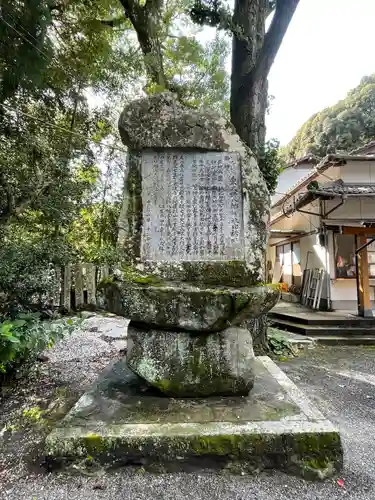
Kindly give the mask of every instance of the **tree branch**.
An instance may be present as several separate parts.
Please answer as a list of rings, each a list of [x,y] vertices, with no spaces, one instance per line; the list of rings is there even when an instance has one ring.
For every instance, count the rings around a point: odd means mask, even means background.
[[[17,218],[39,198],[54,182],[51,179],[50,181],[43,183],[36,188],[32,195],[26,195],[19,198],[15,201],[13,194],[7,189],[8,206],[0,212],[0,226],[6,225],[9,221],[13,217]]]
[[[112,28],[115,27],[120,26],[128,19],[129,19],[125,11],[125,15],[118,18],[107,20],[97,20],[103,25],[108,26]]]
[[[292,18],[298,5],[300,0],[277,0],[276,5],[276,9],[269,29],[265,36],[263,44],[257,60],[256,65],[252,72],[255,79],[261,77],[266,78],[270,70]],[[248,74],[243,77],[246,78]]]
[[[138,3],[134,0],[120,0],[121,5],[123,6],[126,18],[127,18],[131,21],[133,25],[137,22],[137,16],[142,8],[139,3]]]

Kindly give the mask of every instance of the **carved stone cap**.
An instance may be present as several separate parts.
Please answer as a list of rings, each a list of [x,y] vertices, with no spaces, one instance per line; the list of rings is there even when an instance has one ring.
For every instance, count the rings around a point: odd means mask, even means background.
[[[210,151],[228,151],[230,147],[227,140],[228,134],[235,134],[232,125],[213,113],[203,113],[196,110],[184,107],[177,99],[175,94],[168,92],[152,95],[142,99],[134,101],[124,108],[119,120],[119,131],[124,144],[134,150],[166,148],[189,149],[198,149]]]

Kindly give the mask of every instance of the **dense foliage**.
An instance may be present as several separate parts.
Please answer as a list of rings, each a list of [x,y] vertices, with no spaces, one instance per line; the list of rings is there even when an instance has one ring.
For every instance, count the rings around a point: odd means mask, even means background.
[[[344,151],[350,151],[370,141],[375,139],[375,74],[363,78],[358,86],[348,92],[347,96],[332,106],[324,109],[314,115],[304,123],[295,136],[282,153],[289,159],[295,159],[310,153],[321,156],[331,152]]]
[[[51,322],[41,321],[38,313],[32,314],[19,314],[14,320],[6,319],[0,320],[0,374],[8,374],[14,372],[22,363],[31,361],[42,351],[47,348],[51,348],[55,342],[74,329],[78,324],[77,320],[70,319],[66,320],[62,319]]]
[[[59,252],[57,248],[46,247],[42,241],[34,241],[14,238],[10,242],[5,241],[0,249],[0,260],[3,264],[0,268],[0,288],[2,295],[0,301],[0,314],[15,316],[19,311],[36,310],[46,310],[50,305],[51,299],[59,293],[59,284],[53,264]]]
[[[32,242],[42,240],[46,246],[59,247],[59,254],[63,249],[77,260],[99,260],[110,254],[107,247],[113,247],[116,237],[116,221],[125,165],[126,150],[119,141],[116,124],[120,109],[126,101],[135,97],[145,88],[150,92],[159,90],[147,78],[145,71],[147,62],[140,51],[131,23],[124,15],[121,3],[117,0],[54,2],[47,0],[6,0],[1,4],[0,31],[0,132],[0,239],[11,243],[14,234],[24,233],[24,238]],[[223,38],[217,37],[211,42],[202,45],[195,37],[196,31],[186,13],[186,1],[175,0],[167,3],[162,11],[159,38],[163,45],[165,73],[186,104],[193,106],[214,107],[224,114],[228,109],[229,79],[224,67],[229,48]]]
[[[257,153],[259,167],[262,173],[267,185],[269,191],[272,196],[275,191],[277,184],[278,177],[282,170],[284,165],[283,161],[279,154],[279,143],[276,139],[272,139],[267,141],[264,146],[259,149]]]

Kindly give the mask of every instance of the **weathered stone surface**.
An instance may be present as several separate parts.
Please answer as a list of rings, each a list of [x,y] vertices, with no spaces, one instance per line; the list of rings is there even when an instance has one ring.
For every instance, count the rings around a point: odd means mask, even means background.
[[[253,345],[254,351],[257,356],[267,354],[269,351],[267,334],[268,326],[268,318],[266,314],[257,317],[247,318],[244,321],[240,326],[246,327],[251,333],[253,341]]]
[[[130,148],[127,176],[124,187],[123,203],[119,221],[119,247],[124,249],[125,257],[129,262],[143,262],[152,267],[172,263],[158,259],[158,255],[165,256],[163,252],[142,255],[141,242],[145,232],[150,235],[147,212],[148,208],[147,200],[142,198],[143,187],[147,185],[148,174],[144,161],[152,155],[155,160],[155,178],[152,183],[153,196],[164,198],[173,208],[168,211],[170,219],[164,227],[175,227],[175,241],[170,240],[171,248],[181,240],[179,227],[185,231],[189,224],[189,196],[190,184],[185,182],[190,173],[195,158],[201,158],[205,166],[209,165],[211,151],[222,152],[222,160],[234,153],[238,156],[239,162],[241,185],[236,188],[240,203],[237,214],[241,214],[240,226],[235,225],[235,235],[240,230],[240,248],[235,244],[235,258],[232,250],[222,252],[219,258],[224,260],[243,259],[246,263],[248,284],[255,284],[263,279],[263,257],[267,241],[267,228],[269,205],[269,194],[252,152],[243,144],[235,133],[232,126],[222,119],[210,114],[205,114],[189,109],[184,109],[172,94],[166,93],[146,98],[132,103],[124,111],[120,120],[119,127],[124,141]],[[225,218],[223,218],[223,229],[220,229],[221,221],[207,225],[195,224],[199,239],[202,237],[207,246],[195,254],[194,263],[189,262],[190,250],[171,253],[171,260],[176,260],[183,266],[187,260],[190,271],[196,267],[202,272],[200,264],[208,261],[215,253],[208,246],[213,244],[204,232],[209,226],[213,232],[218,231],[219,242],[223,234],[225,239]],[[177,178],[181,185],[172,195],[164,196],[168,186],[162,174],[163,166],[158,177],[157,171],[161,161],[168,154],[184,155],[184,178],[180,177],[181,164],[178,168]],[[213,177],[208,171],[203,177],[199,178],[192,192],[202,190],[202,204],[209,200],[209,207],[218,208],[212,181]],[[156,240],[151,242],[151,247],[157,245],[161,235],[154,231]],[[230,190],[232,183],[225,181],[225,187]],[[232,248],[225,241],[221,248]],[[161,199],[155,205],[161,206]],[[220,169],[213,167],[213,172]],[[152,154],[148,148],[154,149]]]
[[[206,152],[162,151],[164,152],[142,152],[142,203],[144,210],[141,244],[141,260],[158,262],[223,261],[243,260],[245,251],[243,235],[243,224],[240,162],[238,153]]]
[[[123,143],[131,149],[140,150],[149,148],[153,149],[164,148],[185,149],[190,148],[217,151],[224,151],[226,146],[225,137],[222,132],[223,124],[218,115],[207,113],[203,114],[195,110],[184,108],[178,100],[175,94],[165,92],[147,97],[130,103],[121,114],[119,122],[119,130]]]
[[[250,287],[255,284],[259,283],[259,272],[254,271],[253,267],[243,260],[235,260],[231,261],[223,261],[177,262],[160,262],[156,263],[152,262],[146,262],[140,265],[145,273],[156,276],[163,280],[172,281],[184,281],[192,283],[195,282],[213,285],[237,287]]]
[[[175,384],[174,395],[203,390],[208,395],[218,380],[228,393],[246,392],[252,384],[249,377],[232,376],[233,365],[224,362],[224,351],[230,343],[226,335],[243,332],[238,338],[237,359],[241,359],[248,350],[245,338],[252,340],[247,330],[230,330],[268,312],[278,300],[279,291],[260,285],[263,274],[263,256],[266,248],[269,195],[253,154],[241,141],[230,124],[216,115],[185,108],[172,93],[162,93],[133,102],[124,109],[118,124],[123,142],[129,147],[129,159],[122,208],[119,220],[119,243],[125,250],[127,265],[133,278],[135,268],[143,273],[139,279],[122,279],[104,284],[105,308],[131,319],[133,326],[143,329],[143,334],[134,334],[134,346],[129,349],[129,364],[154,386],[156,382],[144,370],[146,357],[148,365],[164,363],[169,386]],[[200,379],[190,364],[200,356],[205,361],[198,366],[204,366],[208,388],[199,389]],[[187,369],[197,380],[176,381]],[[177,355],[163,358],[169,344]],[[209,382],[208,373],[214,374],[215,382]],[[220,358],[223,372],[217,372]]]
[[[241,324],[246,318],[255,317],[268,312],[276,303],[279,297],[279,292],[270,286],[244,287],[240,288],[228,287],[215,288],[210,286],[185,283],[168,283],[140,284],[123,281],[106,282],[101,285],[105,298],[105,306],[107,310],[130,319],[134,323],[140,323],[162,328],[177,329],[202,333],[222,330],[229,326]]]
[[[232,327],[217,333],[202,335],[194,335],[188,332],[180,332],[156,330],[142,330],[134,327],[130,324],[128,332],[128,340],[127,363],[131,369],[150,384],[171,397],[193,397],[219,395],[247,395],[253,386],[254,381],[253,366],[254,356],[252,346],[252,339],[249,330],[237,327]]]
[[[249,473],[267,468],[278,468],[288,472],[320,478],[338,472],[342,467],[343,452],[339,433],[307,399],[283,372],[267,356],[255,360],[256,385],[248,397],[215,397],[207,399],[181,399],[161,397],[154,391],[146,389],[141,379],[126,367],[124,360],[119,361],[105,371],[93,388],[83,395],[67,416],[56,427],[48,437],[46,443],[48,457],[59,461],[76,460],[80,463],[89,456],[105,464],[127,464],[142,463],[146,468],[156,467],[160,470],[178,471],[192,465],[205,467],[225,467],[229,473]]]
[[[124,260],[133,263],[140,259],[141,236],[143,220],[142,193],[141,160],[141,154],[133,151],[128,157],[126,175],[123,192],[123,200],[118,222],[118,246],[123,250]]]

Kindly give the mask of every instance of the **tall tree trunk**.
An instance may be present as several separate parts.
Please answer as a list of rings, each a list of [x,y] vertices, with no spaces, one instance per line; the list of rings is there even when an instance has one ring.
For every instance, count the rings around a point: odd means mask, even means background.
[[[242,36],[233,36],[231,87],[231,120],[242,140],[254,151],[265,142],[265,118],[267,103],[267,75],[261,74],[256,74],[257,62],[264,42],[265,32],[265,23],[267,15],[267,0],[235,0],[233,23],[241,28]]]
[[[160,40],[160,36],[163,26],[160,18],[163,5],[163,0],[148,0],[143,4],[135,0],[119,0],[124,8],[125,15],[131,22],[136,32],[138,41],[144,57],[146,72],[149,82],[156,84],[162,89],[167,88],[167,82],[165,76],[163,64],[163,55]]]
[[[160,31],[160,14],[161,2],[156,2],[151,4],[147,10],[144,8],[142,12],[141,20],[138,25],[137,36],[144,58],[147,73],[151,81],[157,84],[160,88],[165,89],[167,84],[164,72],[163,61],[163,56],[159,37]]]
[[[234,33],[233,44],[231,87],[231,119],[238,133],[244,142],[255,152],[264,144],[265,136],[265,116],[266,112],[268,87],[267,80],[268,75],[288,27],[300,0],[277,0],[271,24],[266,33],[265,28],[266,21],[270,11],[270,5],[275,3],[268,0],[235,0],[233,22],[240,28],[239,33]]]
[[[270,6],[269,0],[235,0],[233,23],[240,28],[238,35],[234,34],[233,39],[231,86],[231,100],[230,104],[231,120],[242,140],[257,154],[260,148],[264,145],[266,132],[265,119],[268,96],[268,86],[267,77],[288,26],[298,4],[299,0],[277,0],[273,19],[267,34],[265,29]],[[255,353],[260,354],[266,352],[268,344],[267,337],[267,317],[264,316],[249,322],[249,328],[252,334]]]

